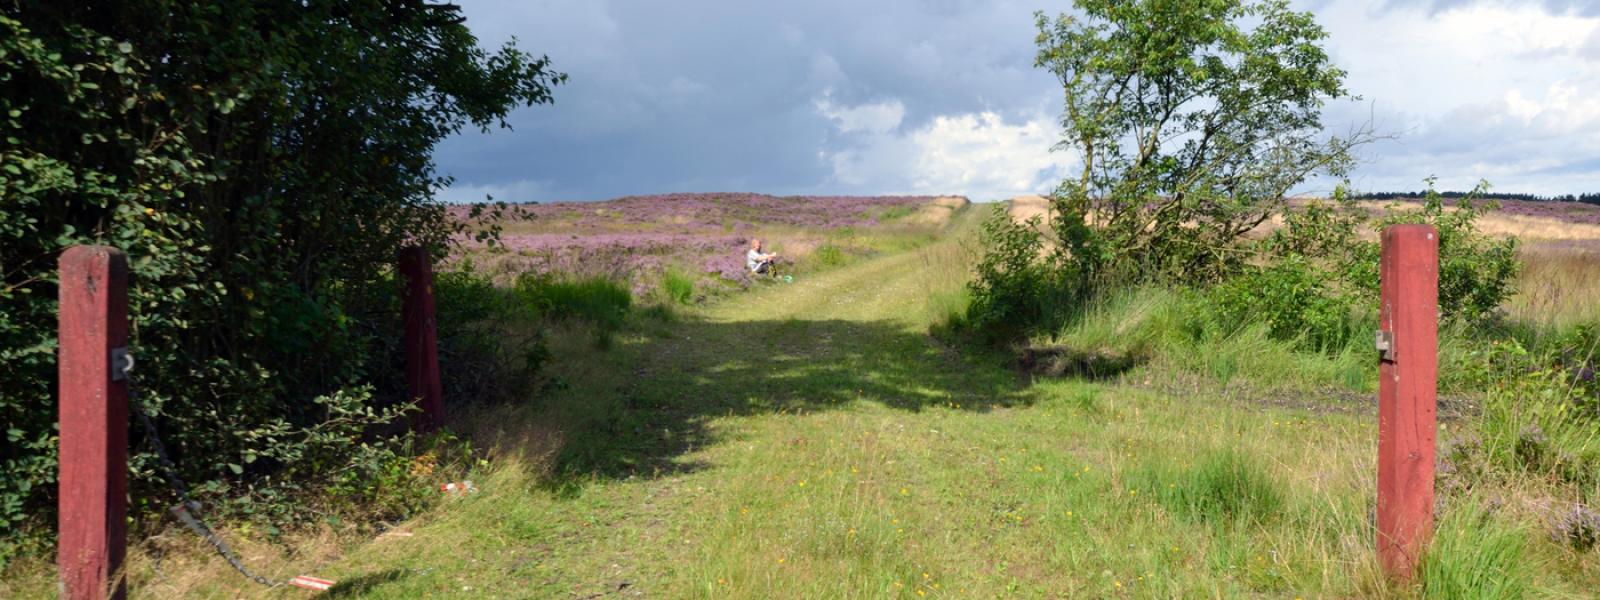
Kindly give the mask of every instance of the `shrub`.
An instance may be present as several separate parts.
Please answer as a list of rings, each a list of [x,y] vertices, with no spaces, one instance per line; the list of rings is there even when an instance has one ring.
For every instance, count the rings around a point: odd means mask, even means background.
[[[1470,196],[1456,210],[1446,211],[1431,179],[1423,207],[1416,211],[1393,211],[1377,221],[1368,218],[1363,210],[1349,202],[1341,187],[1331,203],[1315,202],[1301,209],[1284,212],[1285,225],[1259,244],[1263,262],[1249,267],[1212,290],[1211,297],[1222,320],[1235,326],[1265,322],[1273,339],[1296,340],[1302,348],[1337,353],[1360,339],[1380,297],[1379,265],[1382,245],[1359,237],[1361,230],[1403,223],[1429,224],[1437,228],[1440,237],[1439,310],[1444,325],[1460,323],[1480,330],[1509,297],[1517,270],[1514,240],[1495,241],[1476,231],[1475,222],[1486,208],[1472,205]],[[1474,194],[1482,194],[1482,184]]]
[[[1494,315],[1499,308],[1514,292],[1514,283],[1520,268],[1516,255],[1516,238],[1495,240],[1477,231],[1476,220],[1487,211],[1498,207],[1496,203],[1478,201],[1489,188],[1483,181],[1449,211],[1435,188],[1435,178],[1426,179],[1428,188],[1421,209],[1416,211],[1392,211],[1378,223],[1380,227],[1395,224],[1432,224],[1439,232],[1439,308],[1442,321],[1479,322]],[[1364,282],[1372,294],[1377,294],[1377,278],[1369,275]],[[1370,249],[1360,254],[1377,257],[1376,243],[1368,242]]]
[[[1292,255],[1260,269],[1254,270],[1213,288],[1209,295],[1211,305],[1223,322],[1238,328],[1253,323],[1264,323],[1272,339],[1296,341],[1302,348],[1335,352],[1343,349],[1359,332],[1354,326],[1352,315],[1356,307],[1356,298],[1339,292],[1329,286],[1321,271],[1300,255]]]
[[[1039,218],[1034,218],[1025,223],[1014,223],[1004,206],[997,206],[981,225],[980,242],[985,250],[975,267],[975,278],[968,284],[971,300],[965,321],[988,342],[995,343],[1015,341],[1039,332],[1053,332],[1077,305],[1076,296],[1082,290],[1066,288],[1053,262],[1046,260],[1042,234],[1038,232]]]
[[[902,204],[890,206],[879,211],[876,218],[883,221],[891,221],[905,218],[917,212],[921,207],[915,204]]]
[[[436,323],[439,333],[439,356],[443,388],[449,405],[458,407],[478,403],[513,402],[526,398],[541,380],[542,368],[549,358],[544,324],[520,304],[512,292],[494,284],[490,275],[476,271],[470,261],[456,269],[440,272],[435,281]]]
[[[407,435],[387,446],[360,446],[347,467],[332,473],[329,492],[337,507],[347,513],[364,515],[373,520],[394,521],[409,518],[438,501],[438,482],[462,480],[472,468],[477,455],[470,444],[446,430],[420,437]]]
[[[435,144],[468,124],[488,128],[519,105],[545,103],[562,76],[513,46],[486,52],[449,7],[373,1],[339,3],[255,2],[221,11],[211,4],[132,1],[105,8],[83,3],[12,3],[0,13],[0,260],[0,428],[0,545],[29,513],[46,523],[54,494],[55,259],[67,245],[94,243],[118,246],[131,258],[130,308],[142,406],[153,414],[184,475],[206,501],[224,495],[282,499],[319,486],[326,476],[301,467],[344,468],[388,419],[401,387],[391,340],[400,337],[393,261],[400,246],[421,243],[441,254],[462,229],[431,196],[440,182],[429,157]],[[166,498],[167,494],[145,452],[133,457],[135,499]],[[131,441],[139,449],[147,432],[136,426]]]
[[[1439,309],[1442,322],[1482,326],[1514,292],[1514,283],[1520,267],[1516,257],[1516,239],[1495,240],[1477,230],[1475,221],[1495,205],[1476,201],[1488,188],[1483,182],[1449,211],[1430,177],[1420,210],[1390,210],[1378,220],[1368,218],[1364,210],[1353,205],[1342,187],[1336,191],[1332,203],[1314,203],[1303,209],[1284,212],[1285,226],[1272,234],[1261,246],[1273,266],[1281,261],[1299,261],[1312,279],[1334,295],[1375,306],[1380,294],[1380,242],[1360,239],[1359,232],[1367,228],[1379,230],[1394,224],[1424,224],[1434,226],[1439,234]]]
[[[1569,547],[1578,552],[1585,552],[1600,544],[1600,514],[1580,504],[1574,504],[1568,509],[1561,512],[1552,525],[1552,538],[1558,543]]]

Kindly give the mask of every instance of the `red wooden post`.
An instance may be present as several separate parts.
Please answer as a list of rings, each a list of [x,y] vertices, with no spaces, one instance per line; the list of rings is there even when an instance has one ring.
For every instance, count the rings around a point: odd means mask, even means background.
[[[113,350],[125,352],[129,334],[126,290],[128,273],[125,255],[119,249],[102,246],[76,246],[64,251],[59,260],[59,429],[58,573],[63,599],[122,599],[126,592],[122,570],[126,544],[128,413],[127,383],[123,374],[113,372]]]
[[[1437,374],[1438,276],[1438,234],[1431,225],[1399,225],[1386,228],[1382,235],[1380,332],[1379,449],[1377,504],[1377,548],[1380,564],[1390,576],[1403,580],[1412,578],[1433,528]]]
[[[411,396],[421,410],[413,422],[414,429],[421,431],[433,430],[444,422],[444,411],[438,362],[431,260],[425,248],[417,246],[403,248],[399,256],[400,271],[406,282],[406,291],[403,308],[403,318],[405,325],[404,343],[408,385]]]

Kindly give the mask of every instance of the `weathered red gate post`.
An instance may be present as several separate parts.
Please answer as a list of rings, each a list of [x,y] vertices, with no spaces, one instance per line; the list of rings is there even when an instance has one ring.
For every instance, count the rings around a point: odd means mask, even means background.
[[[128,394],[126,376],[122,369],[128,341],[127,264],[125,255],[118,249],[104,246],[78,246],[67,249],[59,258],[59,428],[58,575],[63,599],[123,599],[126,589],[122,568],[125,555],[127,498]]]
[[[1386,228],[1382,235],[1380,329],[1377,341],[1380,352],[1379,447],[1377,505],[1377,550],[1380,564],[1390,576],[1403,580],[1412,578],[1433,528],[1434,480],[1436,432],[1438,289],[1438,234],[1431,225],[1397,225]]]
[[[409,246],[400,251],[399,262],[400,271],[407,283],[403,307],[403,320],[405,324],[404,343],[408,386],[412,399],[418,403],[420,411],[413,421],[414,430],[423,431],[433,430],[444,422],[444,411],[438,362],[431,258],[425,247]]]

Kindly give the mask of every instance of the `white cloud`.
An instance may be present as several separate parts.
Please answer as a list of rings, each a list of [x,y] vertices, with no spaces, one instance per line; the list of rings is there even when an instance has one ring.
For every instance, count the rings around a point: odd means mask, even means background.
[[[1600,96],[1595,95],[1597,88],[1588,86],[1587,92],[1563,80],[1551,84],[1541,98],[1531,99],[1523,97],[1520,91],[1515,89],[1508,92],[1507,103],[1512,104],[1513,95],[1521,105],[1512,105],[1513,114],[1520,118],[1536,132],[1558,137],[1573,132],[1589,131],[1600,134]]]
[[[502,184],[468,184],[459,182],[447,188],[439,189],[436,194],[436,200],[453,203],[475,203],[490,200],[520,203],[524,202],[545,200],[549,197],[552,187],[548,182],[533,180],[519,180]]]
[[[921,126],[898,132],[882,125],[900,122],[902,111],[883,108],[901,106],[899,101],[848,107],[838,107],[825,99],[817,102],[818,111],[834,120],[836,130],[842,135],[839,146],[820,150],[818,156],[831,166],[834,182],[850,188],[868,187],[888,192],[928,194],[962,194],[981,201],[1049,191],[1073,162],[1068,154],[1049,152],[1059,136],[1053,119],[1040,114],[1019,123],[1009,122],[999,114],[987,111],[936,116]],[[849,120],[835,116],[842,114],[857,115]]]
[[[1347,87],[1367,100],[1358,107],[1338,106],[1329,110],[1326,124],[1337,130],[1375,114],[1380,132],[1398,134],[1397,141],[1379,143],[1365,150],[1371,161],[1356,173],[1356,184],[1365,189],[1418,189],[1425,176],[1438,175],[1443,188],[1464,189],[1485,178],[1505,192],[1572,193],[1600,189],[1600,174],[1593,165],[1600,154],[1600,96],[1600,62],[1590,48],[1600,36],[1600,18],[1569,11],[1555,11],[1540,2],[1464,2],[1446,6],[1394,6],[1384,0],[1349,0],[1315,5],[1317,19],[1329,30],[1329,50],[1336,63],[1348,71]]]
[[[913,133],[911,139],[919,151],[915,166],[915,185],[919,190],[954,189],[984,198],[1043,192],[1054,187],[1070,161],[1069,154],[1049,152],[1059,136],[1053,120],[1041,117],[1016,125],[1006,123],[996,112],[937,117],[926,127]]]

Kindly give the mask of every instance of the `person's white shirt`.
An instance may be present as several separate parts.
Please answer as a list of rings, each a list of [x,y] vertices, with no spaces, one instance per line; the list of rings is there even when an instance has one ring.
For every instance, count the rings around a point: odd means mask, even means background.
[[[763,263],[770,262],[767,255],[754,248],[750,248],[747,253],[747,269],[753,272],[757,270]]]

